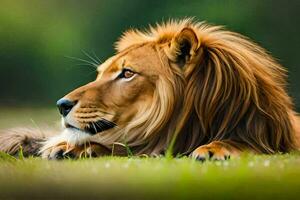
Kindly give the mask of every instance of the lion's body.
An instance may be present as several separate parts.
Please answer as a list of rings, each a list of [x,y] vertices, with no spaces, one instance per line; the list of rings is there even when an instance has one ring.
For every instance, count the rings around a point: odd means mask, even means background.
[[[300,131],[299,124],[299,119],[293,109],[293,104],[286,91],[285,70],[269,55],[260,47],[241,35],[224,30],[220,27],[207,25],[203,23],[193,23],[189,19],[177,22],[172,22],[152,28],[149,32],[141,32],[134,30],[126,32],[117,44],[117,54],[100,66],[98,78],[93,82],[70,93],[65,97],[76,102],[80,101],[80,105],[74,107],[71,113],[72,119],[82,129],[89,126],[87,123],[99,117],[114,122],[117,126],[71,145],[80,145],[84,142],[96,142],[112,150],[116,143],[126,143],[135,155],[146,154],[151,155],[164,153],[171,144],[174,154],[184,154],[191,153],[200,146],[215,142],[213,146],[204,147],[210,149],[220,145],[227,150],[233,152],[245,150],[261,153],[289,152],[298,148]],[[125,65],[130,65],[137,75],[128,81],[109,78],[116,77],[115,73],[122,69]],[[45,145],[42,151],[50,150],[54,146],[68,141],[57,138],[50,143]],[[0,144],[0,150],[7,151],[7,145]],[[195,152],[203,152],[203,148]]]

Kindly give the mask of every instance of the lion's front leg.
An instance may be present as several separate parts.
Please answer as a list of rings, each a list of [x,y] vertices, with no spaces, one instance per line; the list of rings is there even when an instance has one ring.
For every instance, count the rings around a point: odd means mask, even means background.
[[[55,160],[69,158],[74,159],[90,157],[98,157],[111,154],[110,153],[110,152],[107,148],[102,145],[98,143],[92,143],[88,142],[88,143],[81,145],[73,145],[73,146],[64,142],[53,146],[47,149],[42,152],[41,156],[46,159]]]
[[[230,158],[232,156],[237,156],[240,152],[241,151],[229,143],[227,142],[217,141],[216,141],[209,143],[210,144],[200,146],[193,151],[190,155],[193,158],[197,160],[203,161],[208,160],[226,160]]]

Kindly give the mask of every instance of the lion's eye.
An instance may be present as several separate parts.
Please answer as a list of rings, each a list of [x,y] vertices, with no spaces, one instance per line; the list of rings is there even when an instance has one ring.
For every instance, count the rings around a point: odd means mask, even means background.
[[[121,73],[120,73],[118,77],[121,78],[129,79],[130,78],[135,74],[132,70],[124,68]]]

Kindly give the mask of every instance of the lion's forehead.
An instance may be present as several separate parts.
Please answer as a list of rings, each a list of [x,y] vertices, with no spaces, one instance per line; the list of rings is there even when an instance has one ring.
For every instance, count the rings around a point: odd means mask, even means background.
[[[114,57],[116,56],[111,56],[113,57],[108,58],[105,62],[98,66],[97,71],[100,73],[106,71],[110,66],[111,68],[111,66],[114,61]]]
[[[97,70],[99,74],[102,74],[107,72],[112,73],[121,71],[124,66],[129,67],[134,70],[138,72],[141,70],[148,69],[149,69],[150,66],[152,69],[160,65],[160,60],[157,54],[157,52],[153,47],[152,43],[148,43],[148,44],[136,46],[125,51],[119,53],[109,58],[103,63],[99,66]]]
[[[108,72],[112,73],[116,73],[121,70],[122,66],[122,63],[120,62],[124,62],[124,59],[120,58],[118,59],[116,55],[109,58],[97,68],[98,74],[98,78],[102,77],[103,73]]]

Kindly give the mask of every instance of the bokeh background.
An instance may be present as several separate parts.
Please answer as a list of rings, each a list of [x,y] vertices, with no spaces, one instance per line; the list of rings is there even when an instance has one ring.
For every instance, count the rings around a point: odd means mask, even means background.
[[[300,0],[229,0],[225,1],[213,0],[154,0],[150,1],[138,0],[100,0],[96,1],[68,0],[53,0],[49,1],[33,0],[0,0],[0,107],[55,107],[55,101],[71,90],[90,81],[95,78],[95,69],[83,61],[77,59],[91,60],[85,53],[103,60],[114,53],[113,45],[122,32],[129,28],[147,28],[148,24],[152,24],[173,18],[193,17],[200,21],[204,20],[212,24],[224,25],[229,29],[243,34],[251,38],[272,53],[289,71],[289,93],[294,98],[298,111],[300,111],[300,69],[299,65],[300,33]]]

